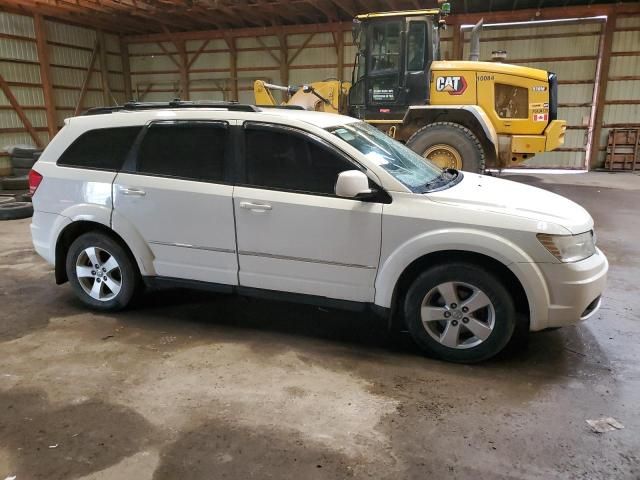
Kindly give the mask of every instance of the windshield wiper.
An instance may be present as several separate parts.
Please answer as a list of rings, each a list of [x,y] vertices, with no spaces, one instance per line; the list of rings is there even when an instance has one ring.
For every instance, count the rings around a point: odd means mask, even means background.
[[[425,188],[429,189],[430,188],[436,188],[447,184],[454,180],[459,174],[458,170],[452,169],[443,169],[439,175],[425,184]]]

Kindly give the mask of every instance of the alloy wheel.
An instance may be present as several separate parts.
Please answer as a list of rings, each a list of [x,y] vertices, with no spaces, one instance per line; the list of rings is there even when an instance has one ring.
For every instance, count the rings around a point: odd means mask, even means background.
[[[104,249],[97,247],[87,247],[78,256],[76,263],[76,272],[79,283],[86,294],[96,300],[105,302],[111,300],[117,296],[122,287],[122,274],[121,269],[117,261],[113,255]]]
[[[476,347],[485,341],[491,334],[495,326],[495,309],[490,299],[481,289],[468,283],[451,281],[440,284],[428,291],[422,302],[420,313],[422,322],[426,331],[431,337],[444,346],[456,349],[464,349]]]

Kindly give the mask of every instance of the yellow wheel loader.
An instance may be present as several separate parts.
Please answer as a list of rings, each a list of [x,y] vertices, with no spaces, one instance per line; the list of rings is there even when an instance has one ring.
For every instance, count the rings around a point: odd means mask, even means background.
[[[502,63],[478,61],[480,22],[473,28],[470,61],[440,61],[439,35],[450,7],[445,3],[438,9],[361,14],[354,19],[353,38],[358,48],[351,82],[328,80],[297,87],[273,85],[260,80],[253,83],[256,105],[276,105],[272,90],[282,90],[288,98],[285,105],[297,105],[307,109],[346,114],[373,124],[441,167],[481,172],[488,168],[503,169],[520,163],[539,153],[554,150],[564,143],[566,122],[557,119],[558,85],[556,74],[546,71]]]

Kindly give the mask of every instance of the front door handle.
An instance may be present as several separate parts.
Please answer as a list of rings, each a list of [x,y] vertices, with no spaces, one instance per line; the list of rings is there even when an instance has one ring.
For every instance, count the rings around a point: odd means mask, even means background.
[[[254,203],[246,201],[241,201],[239,205],[240,205],[240,208],[247,209],[255,212],[262,213],[263,213],[272,209],[272,206],[268,204],[264,204]]]
[[[134,196],[143,196],[147,193],[143,190],[138,188],[120,187],[119,190],[123,195]]]

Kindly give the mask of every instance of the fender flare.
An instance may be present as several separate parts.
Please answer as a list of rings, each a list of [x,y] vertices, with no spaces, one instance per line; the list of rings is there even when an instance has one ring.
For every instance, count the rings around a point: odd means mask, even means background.
[[[498,158],[499,144],[497,133],[489,118],[482,108],[476,105],[415,105],[409,107],[403,119],[403,125],[407,125],[415,119],[427,114],[425,113],[436,114],[442,112],[457,110],[461,114],[471,116],[480,125],[485,135],[487,140],[491,145],[495,152],[496,158]]]
[[[155,256],[146,242],[136,227],[123,216],[114,209],[112,212],[111,229],[124,240],[131,252],[135,252],[134,256],[142,276],[156,276],[156,271],[154,265]]]
[[[64,229],[78,222],[83,221],[95,223],[102,225],[113,232],[123,240],[131,252],[137,253],[134,257],[137,264],[142,275],[155,275],[155,269],[153,265],[154,256],[146,243],[138,232],[127,220],[120,216],[118,218],[118,229],[116,229],[112,223],[112,213],[115,217],[116,213],[109,207],[103,205],[93,204],[81,204],[70,207],[59,214],[67,221],[60,221],[60,229],[56,231],[56,246]]]
[[[484,231],[469,229],[441,229],[416,236],[403,243],[387,256],[380,266],[375,283],[375,305],[387,308],[391,308],[396,286],[403,272],[416,260],[427,255],[443,251],[456,250],[479,254],[493,259],[501,263],[511,271],[520,282],[525,291],[529,305],[531,330],[538,330],[544,327],[547,322],[550,297],[546,282],[541,271],[529,256],[515,244],[500,236]]]

